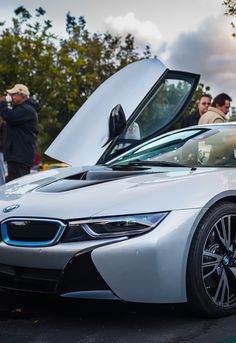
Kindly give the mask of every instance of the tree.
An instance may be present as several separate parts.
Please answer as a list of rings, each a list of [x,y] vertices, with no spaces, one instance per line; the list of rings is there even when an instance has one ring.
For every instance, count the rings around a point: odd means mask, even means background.
[[[129,63],[145,58],[150,58],[152,54],[149,45],[142,52],[136,47],[134,37],[129,34],[123,39],[117,35],[113,36],[108,31],[103,34],[91,33],[87,30],[85,18],[81,17],[76,18],[67,12],[65,23],[66,35],[63,37],[59,37],[51,32],[52,22],[45,18],[45,10],[40,7],[35,10],[34,16],[21,5],[15,11],[11,27],[6,29],[4,23],[0,23],[0,94],[16,83],[24,83],[28,86],[35,100],[39,105],[39,123],[38,150],[42,154],[52,141],[94,90],[107,78]],[[186,111],[186,116],[196,105],[196,100],[204,93],[210,89],[200,84],[189,107]],[[177,92],[181,91],[181,84],[179,89],[173,89],[172,96],[176,96]]]
[[[183,114],[181,118],[181,121],[179,121],[170,129],[176,129],[181,127],[181,122],[183,118],[187,116],[194,110],[198,108],[198,102],[202,95],[206,95],[212,98],[212,96],[210,92],[210,88],[209,86],[205,86],[203,83],[199,83],[197,88],[194,93],[190,102]]]
[[[54,105],[55,100],[54,96],[56,83],[53,82],[57,79],[58,70],[55,67],[55,56],[57,51],[55,42],[56,37],[49,32],[51,25],[49,21],[45,21],[42,25],[37,21],[33,24],[27,23],[31,16],[25,8],[19,7],[15,12],[16,16],[13,20],[13,26],[2,30],[0,37],[0,88],[1,94],[8,88],[17,83],[23,83],[29,86],[29,88],[34,96],[36,101],[40,104],[39,137],[39,150],[42,150],[48,141],[49,133],[52,128],[57,127],[57,111]],[[37,15],[44,15],[38,8]]]
[[[223,4],[226,8],[225,13],[225,15],[232,17],[236,17],[236,0],[224,0],[223,3]],[[236,26],[234,22],[231,22],[231,25],[233,29],[233,33],[232,35],[235,39],[236,37]]]
[[[81,17],[77,18],[67,12],[65,25],[67,36],[62,38],[51,33],[52,21],[44,20],[45,12],[41,7],[36,9],[34,18],[25,7],[21,6],[15,10],[15,15],[12,20],[11,28],[5,28],[4,23],[0,23],[1,28],[0,37],[0,90],[1,94],[16,83],[24,83],[29,86],[31,93],[39,104],[39,152],[42,153],[92,92],[106,79],[116,71],[131,62],[152,56],[148,45],[142,53],[136,48],[134,39],[130,34],[123,40],[118,36],[113,36],[107,32],[103,34],[91,33],[87,31],[85,19]]]

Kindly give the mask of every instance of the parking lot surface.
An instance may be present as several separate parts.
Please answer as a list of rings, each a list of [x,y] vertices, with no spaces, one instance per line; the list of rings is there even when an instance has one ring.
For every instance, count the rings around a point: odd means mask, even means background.
[[[116,301],[81,301],[56,298],[45,296],[6,293],[1,291],[0,296],[0,343],[11,342],[62,342],[71,343],[75,342],[88,343],[145,343],[152,343],[203,342],[211,343],[221,342],[228,343],[236,342],[236,315],[225,318],[208,320],[195,315],[184,305],[162,305],[127,303]]]

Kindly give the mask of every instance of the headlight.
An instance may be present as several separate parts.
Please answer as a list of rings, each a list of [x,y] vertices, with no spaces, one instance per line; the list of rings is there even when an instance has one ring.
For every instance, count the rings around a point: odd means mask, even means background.
[[[162,212],[160,213],[141,214],[135,215],[118,216],[110,217],[106,217],[88,220],[83,220],[71,221],[68,225],[70,230],[74,230],[74,235],[76,235],[76,231],[80,232],[79,236],[82,238],[81,233],[81,228],[90,238],[109,238],[142,234],[149,231],[155,227],[166,217],[169,212]]]

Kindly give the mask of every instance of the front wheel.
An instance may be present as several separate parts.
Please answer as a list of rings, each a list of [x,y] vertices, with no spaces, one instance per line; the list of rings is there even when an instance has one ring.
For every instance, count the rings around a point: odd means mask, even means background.
[[[209,210],[199,225],[194,236],[189,255],[187,273],[187,289],[189,302],[199,311],[203,314],[209,317],[219,317],[231,314],[236,310],[236,204],[229,202],[220,202]]]

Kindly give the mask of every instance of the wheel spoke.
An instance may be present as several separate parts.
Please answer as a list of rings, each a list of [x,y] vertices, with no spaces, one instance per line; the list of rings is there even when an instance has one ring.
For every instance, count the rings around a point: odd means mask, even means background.
[[[229,305],[229,293],[230,293],[229,289],[229,285],[227,276],[224,269],[223,268],[220,278],[219,282],[217,286],[215,294],[213,298],[213,300],[221,305],[226,306],[224,305]]]
[[[219,219],[221,220],[215,225],[215,229],[221,242],[227,251],[229,250],[231,242],[231,217],[229,216]],[[225,220],[227,221],[227,225],[225,225]],[[220,226],[219,224],[221,224],[221,228]]]
[[[229,270],[234,278],[236,279],[236,272],[236,268],[235,267],[231,267],[230,269],[229,267]],[[236,283],[236,281],[235,279],[235,282]],[[235,284],[235,287],[236,285]]]
[[[202,268],[203,270],[203,279],[205,279],[211,275],[214,274],[222,260],[222,256],[218,254],[209,252],[210,251],[204,251],[203,256]],[[204,272],[204,268],[208,268],[207,269],[206,272]],[[210,270],[209,272],[209,268],[213,268]],[[209,260],[210,259],[212,260]],[[220,271],[221,273],[221,270]]]
[[[233,242],[232,247],[233,258],[235,259],[236,257],[236,246],[235,242]]]
[[[214,303],[217,309],[222,308],[227,309],[236,308],[236,207],[234,206],[233,210],[230,214],[229,210],[217,217],[211,227],[207,227],[208,232],[203,242],[202,240],[201,261],[202,281],[206,292],[212,303]]]
[[[218,265],[214,266],[212,270],[207,273],[208,274],[203,275],[203,279],[205,279],[212,275],[213,274],[217,271],[218,273],[218,266],[216,266]],[[222,272],[222,268],[220,267],[219,266],[220,270],[219,272],[221,273]]]
[[[203,267],[207,267],[217,265],[222,261],[222,255],[210,252],[206,250],[203,253],[203,261],[202,265]],[[206,257],[207,259],[207,261],[204,261],[204,257]],[[208,258],[214,259],[214,260],[209,261]]]

